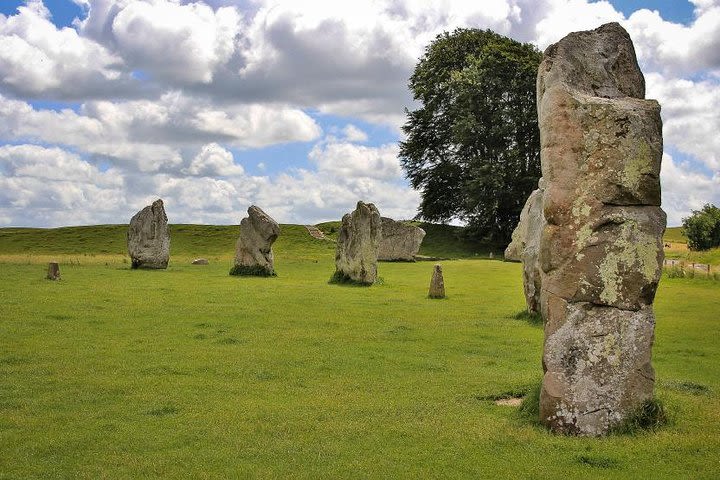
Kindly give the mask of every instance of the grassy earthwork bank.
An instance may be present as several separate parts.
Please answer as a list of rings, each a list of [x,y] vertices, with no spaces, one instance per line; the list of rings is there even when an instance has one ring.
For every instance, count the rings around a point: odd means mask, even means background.
[[[442,261],[448,298],[434,301],[426,298],[433,263],[380,263],[381,283],[368,288],[327,284],[334,269],[334,243],[310,237],[301,226],[284,225],[275,247],[277,278],[229,277],[237,226],[172,225],[171,266],[163,271],[131,270],[125,254],[125,225],[50,229],[0,229],[0,479],[59,478],[575,478],[690,479],[717,478],[720,466],[720,281],[664,277],[656,301],[657,324],[654,357],[658,395],[673,415],[673,423],[656,431],[592,439],[552,436],[517,407],[496,405],[493,399],[524,394],[537,386],[541,376],[542,327],[524,319],[520,265],[487,259],[490,249],[458,239],[451,228],[429,228],[423,254],[458,259]],[[47,259],[60,260],[62,281],[44,280]],[[208,267],[188,264],[196,256],[210,259]]]

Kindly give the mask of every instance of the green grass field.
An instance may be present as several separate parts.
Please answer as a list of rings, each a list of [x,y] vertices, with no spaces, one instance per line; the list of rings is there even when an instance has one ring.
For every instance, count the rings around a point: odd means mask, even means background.
[[[334,271],[334,243],[311,238],[302,227],[285,225],[275,246],[277,278],[229,277],[237,227],[172,225],[171,266],[165,271],[130,270],[125,254],[124,225],[54,229],[0,229],[0,479],[57,478],[553,478],[712,479],[720,473],[720,321],[720,283],[702,279],[663,278],[656,300],[657,324],[654,357],[658,395],[674,415],[673,423],[655,432],[590,439],[554,436],[512,407],[495,405],[491,398],[532,390],[541,378],[542,327],[515,317],[524,309],[519,265],[481,258],[489,249],[466,242],[449,231],[428,232],[423,253],[462,259],[442,262],[448,299],[426,299],[433,263],[380,263],[381,283],[368,288],[331,285],[326,282]],[[45,281],[46,260],[56,256],[61,262],[61,282]],[[188,261],[198,256],[210,259],[210,266],[191,266]]]

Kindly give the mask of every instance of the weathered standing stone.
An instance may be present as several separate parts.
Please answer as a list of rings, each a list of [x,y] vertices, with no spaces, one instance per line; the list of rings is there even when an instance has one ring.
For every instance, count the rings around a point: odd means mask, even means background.
[[[540,309],[545,322],[544,371],[540,403],[541,421],[556,432],[584,435],[603,435],[644,401],[653,397],[654,375],[650,357],[655,323],[652,304],[661,272],[663,254],[662,241],[666,217],[660,206],[659,176],[662,151],[660,108],[657,102],[644,99],[645,86],[630,37],[618,23],[610,23],[592,31],[572,33],[547,49],[537,77],[542,173],[547,186],[542,199],[546,224],[539,238],[539,260],[541,271]]]
[[[240,225],[240,234],[236,246],[234,265],[230,272],[231,275],[275,276],[272,246],[280,233],[280,227],[274,220],[259,208],[254,205],[248,208],[248,216],[242,219]]]
[[[539,261],[540,239],[546,224],[544,215],[543,202],[545,187],[544,179],[540,178],[538,186],[539,188],[532,193],[527,202],[528,212],[526,221],[527,235],[521,257],[523,265],[523,282],[527,308],[530,313],[540,313],[540,297],[542,277],[542,273]]]
[[[128,252],[132,263],[132,268],[159,269],[166,269],[169,259],[170,239],[167,218],[162,200],[158,199],[151,205],[144,208],[132,217],[128,228],[127,237]]]
[[[387,261],[415,261],[414,257],[418,252],[426,232],[417,226],[410,225],[385,217],[381,217],[382,235],[379,245],[378,254],[378,260]]]
[[[521,262],[523,253],[525,248],[531,231],[529,227],[531,220],[530,214],[537,215],[543,213],[537,209],[538,205],[538,199],[541,203],[542,194],[539,188],[533,191],[528,198],[521,212],[518,223],[512,234],[510,243],[506,248],[504,255],[505,261]],[[535,209],[531,213],[531,208]]]
[[[433,273],[430,284],[428,296],[433,299],[440,299],[445,298],[445,292],[444,281],[441,264],[436,264],[434,267]]]
[[[48,267],[48,272],[46,278],[50,280],[60,280],[61,276],[60,275],[59,265],[58,262],[49,262]]]
[[[336,249],[336,270],[332,280],[339,282],[351,282],[369,285],[374,283],[377,279],[377,264],[378,250],[381,237],[381,217],[375,205],[371,203],[367,204],[359,201],[354,211],[343,216],[341,228],[339,232]]]

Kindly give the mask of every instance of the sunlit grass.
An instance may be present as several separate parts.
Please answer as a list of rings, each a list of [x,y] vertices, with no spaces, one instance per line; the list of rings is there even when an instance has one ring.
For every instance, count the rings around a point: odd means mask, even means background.
[[[535,392],[541,377],[542,324],[525,317],[519,264],[467,259],[442,262],[448,299],[439,302],[426,299],[433,263],[380,263],[381,283],[364,289],[326,283],[334,271],[334,243],[310,238],[301,226],[285,226],[275,247],[277,278],[229,277],[237,227],[219,227],[215,236],[194,225],[173,235],[173,255],[166,271],[132,271],[106,233],[74,245],[89,244],[85,256],[60,245],[59,252],[5,251],[9,237],[0,235],[0,309],[0,478],[561,478],[713,478],[720,466],[720,357],[719,288],[717,282],[664,277],[656,300],[657,324],[654,354],[658,394],[675,422],[654,432],[612,436],[601,440],[551,436],[534,421],[532,408],[496,406],[492,399]],[[61,260],[62,281],[44,281],[46,260]],[[189,265],[194,257],[209,258],[210,266]],[[28,244],[43,243],[29,235]]]

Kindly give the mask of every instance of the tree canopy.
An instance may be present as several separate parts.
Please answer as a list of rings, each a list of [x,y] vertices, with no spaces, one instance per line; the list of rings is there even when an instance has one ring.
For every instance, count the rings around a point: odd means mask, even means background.
[[[453,32],[441,34],[428,46],[410,78],[409,87],[421,108],[407,112],[407,123],[402,127],[407,137],[400,145],[400,159],[406,174],[414,188],[420,190],[422,198],[418,216],[431,221],[445,221],[456,218],[466,221],[470,230],[477,236],[496,241],[508,241],[527,198],[535,187],[540,176],[539,134],[535,94],[536,74],[542,55],[533,45],[518,42],[488,30],[458,29]]]
[[[720,246],[720,208],[710,204],[706,204],[702,209],[693,211],[692,215],[683,219],[683,231],[688,240],[688,248],[692,250],[705,250]]]

